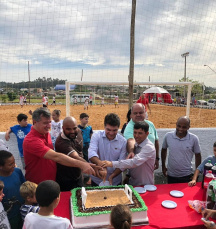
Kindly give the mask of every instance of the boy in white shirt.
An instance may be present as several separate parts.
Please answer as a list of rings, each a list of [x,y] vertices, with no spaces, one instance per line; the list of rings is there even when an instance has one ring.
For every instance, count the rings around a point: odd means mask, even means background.
[[[73,228],[69,220],[65,218],[55,216],[54,214],[54,210],[57,206],[60,200],[60,188],[58,184],[54,181],[50,180],[46,180],[46,181],[41,182],[38,186],[36,190],[36,198],[38,203],[40,207],[38,213],[30,213],[26,215],[23,227],[23,229],[39,229],[43,228],[50,229],[73,229]]]

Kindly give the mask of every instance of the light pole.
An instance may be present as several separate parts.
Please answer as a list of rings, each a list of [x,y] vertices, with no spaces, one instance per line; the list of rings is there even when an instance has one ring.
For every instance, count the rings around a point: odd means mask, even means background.
[[[203,66],[206,66],[211,69],[215,74],[216,72],[216,71],[213,70],[210,66],[206,65]]]
[[[186,82],[186,57],[189,56],[189,52],[186,53],[182,54],[181,53],[182,58],[185,58],[185,64],[184,77],[184,82]],[[184,86],[184,99],[186,96],[186,86]]]

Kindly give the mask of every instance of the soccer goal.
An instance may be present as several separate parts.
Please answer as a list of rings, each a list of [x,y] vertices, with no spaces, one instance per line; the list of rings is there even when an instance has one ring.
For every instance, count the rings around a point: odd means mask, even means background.
[[[122,86],[120,85],[128,86],[128,82],[89,82],[71,81],[66,81],[65,86],[66,84],[66,115],[69,116],[71,115],[70,110],[70,85],[95,85],[93,86],[102,85],[111,85]],[[186,116],[190,117],[190,108],[191,94],[191,90],[194,84],[195,83],[187,82],[134,82],[134,86],[138,85],[147,86],[152,85],[150,86],[156,85],[154,86],[162,85],[166,85],[166,86],[170,85],[187,86],[187,99],[186,112]],[[203,84],[205,83],[201,83],[199,84]]]

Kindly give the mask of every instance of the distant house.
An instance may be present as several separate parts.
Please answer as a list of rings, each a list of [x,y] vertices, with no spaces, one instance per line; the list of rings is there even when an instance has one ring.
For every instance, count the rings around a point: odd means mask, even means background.
[[[57,84],[54,88],[54,90],[65,90],[65,85],[63,84]],[[74,90],[76,87],[76,85],[70,85],[70,90]]]

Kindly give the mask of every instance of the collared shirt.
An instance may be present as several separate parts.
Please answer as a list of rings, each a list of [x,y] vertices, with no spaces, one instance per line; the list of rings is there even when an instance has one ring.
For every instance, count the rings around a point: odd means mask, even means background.
[[[146,138],[139,146],[136,142],[135,145],[135,156],[131,159],[117,161],[113,161],[113,167],[123,169],[130,168],[130,174],[131,176],[128,183],[134,186],[137,186],[149,184],[154,184],[154,166],[155,162],[156,152],[155,148],[153,144],[150,140]]]
[[[158,140],[159,139],[158,136],[156,129],[154,125],[151,121],[147,120],[144,120],[145,122],[149,124],[149,132],[148,139],[154,144],[155,144],[155,140]],[[135,124],[132,119],[131,119],[129,123],[127,125],[124,132],[124,136],[127,140],[131,138],[132,139],[134,139],[133,132],[134,134],[134,126]]]
[[[126,139],[119,134],[115,135],[117,136],[112,140],[110,140],[106,137],[104,129],[103,131],[99,131],[93,134],[88,151],[88,158],[90,159],[93,157],[97,157],[101,160],[116,161],[120,160],[125,159],[127,155],[126,148],[126,143],[127,143]],[[113,185],[117,185],[121,182],[122,178],[122,177],[121,173],[113,179]],[[108,180],[109,176],[112,174],[115,169],[113,168],[107,168],[107,175],[106,180]],[[101,179],[94,176],[91,176],[92,180],[97,184],[98,184],[102,181]]]
[[[176,131],[172,131],[167,133],[166,134],[163,141],[162,148],[165,149],[169,148],[168,162],[167,167],[167,172],[169,176],[176,177],[181,177],[190,175],[192,172],[192,159],[194,155],[194,154],[198,154],[202,152],[201,151],[198,137],[195,135],[189,132],[187,132],[187,134],[184,138],[180,138],[176,135]]]
[[[32,127],[30,132],[29,133],[25,138],[23,144],[23,149],[26,173],[25,176],[26,180],[28,180],[37,184],[45,180],[54,180],[55,182],[56,174],[56,162],[43,158],[46,153],[51,149],[53,149],[53,145],[51,139],[51,137],[49,133],[45,134],[41,134]]]

